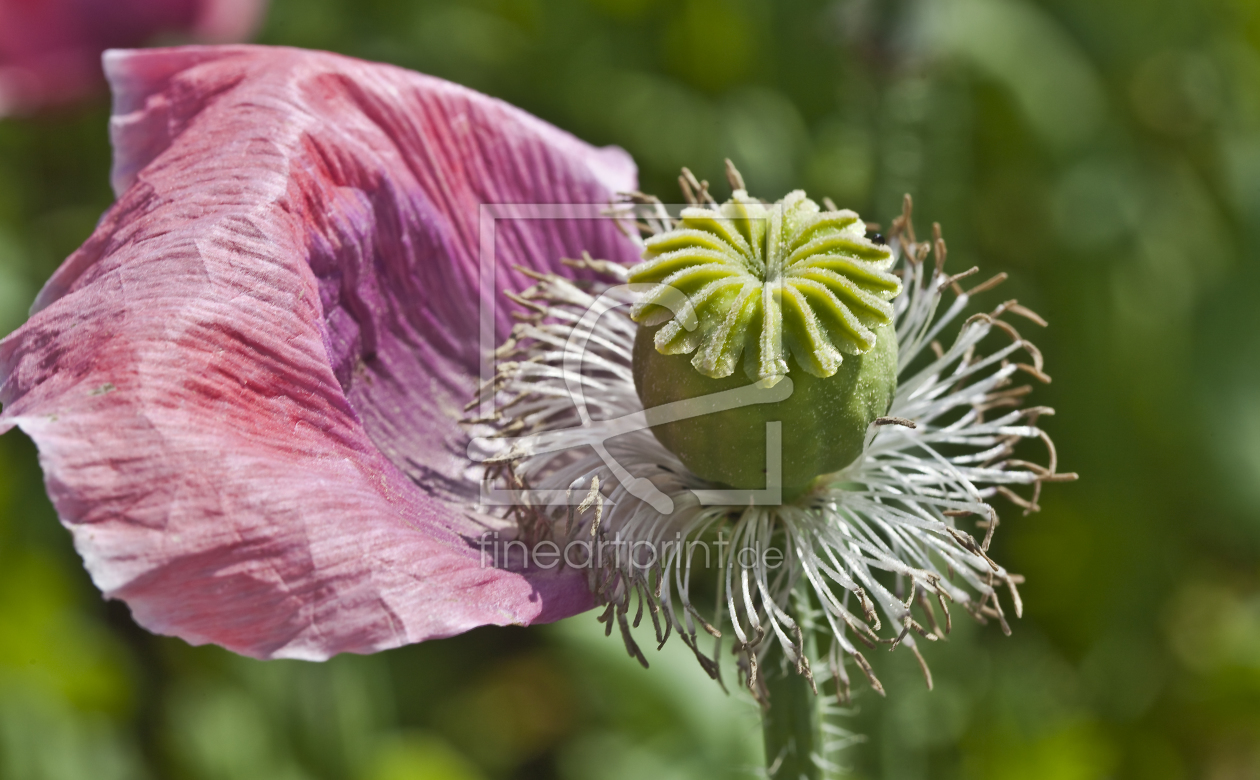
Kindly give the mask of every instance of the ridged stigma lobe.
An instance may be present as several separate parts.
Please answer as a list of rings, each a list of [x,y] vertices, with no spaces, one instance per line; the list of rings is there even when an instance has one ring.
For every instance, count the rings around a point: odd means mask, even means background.
[[[864,222],[852,210],[823,211],[799,189],[772,205],[756,201],[740,188],[721,206],[685,208],[677,228],[647,238],[642,262],[629,269],[629,282],[657,284],[631,310],[632,319],[643,325],[663,325],[655,335],[655,348],[662,354],[694,354],[691,363],[703,375],[717,379],[732,375],[742,354],[744,369],[750,380],[770,380],[771,385],[787,374],[789,354],[807,373],[824,378],[835,374],[845,355],[864,354],[875,345],[874,327],[892,322],[892,300],[900,291],[901,281],[889,271],[895,258],[886,246],[867,240]],[[662,304],[671,287],[680,291],[689,299],[684,309],[672,312]],[[693,312],[700,325],[690,332],[682,325]]]

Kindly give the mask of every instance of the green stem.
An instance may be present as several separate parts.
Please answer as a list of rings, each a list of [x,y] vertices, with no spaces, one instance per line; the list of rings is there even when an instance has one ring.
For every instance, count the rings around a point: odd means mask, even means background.
[[[771,780],[823,780],[823,769],[812,759],[814,754],[822,755],[822,743],[820,703],[804,676],[797,674],[792,663],[784,664],[784,656],[780,646],[776,640],[762,663],[761,671],[769,697],[769,708],[763,711],[763,729],[767,770]]]

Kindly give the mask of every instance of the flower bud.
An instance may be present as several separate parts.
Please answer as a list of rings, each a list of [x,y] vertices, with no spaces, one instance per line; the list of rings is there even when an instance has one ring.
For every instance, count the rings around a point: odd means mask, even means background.
[[[645,409],[761,382],[770,387],[790,375],[793,389],[787,400],[714,412],[654,426],[655,436],[698,476],[737,488],[766,487],[765,422],[782,421],[783,496],[788,500],[806,489],[815,477],[847,467],[861,452],[868,426],[888,409],[896,384],[897,349],[891,301],[901,289],[900,279],[888,271],[894,259],[888,247],[865,238],[865,225],[852,210],[822,211],[799,190],[775,204],[763,204],[739,190],[722,206],[685,208],[676,227],[647,239],[643,261],[629,270],[630,282],[656,284],[632,307],[631,316],[640,324],[633,355],[634,384]]]

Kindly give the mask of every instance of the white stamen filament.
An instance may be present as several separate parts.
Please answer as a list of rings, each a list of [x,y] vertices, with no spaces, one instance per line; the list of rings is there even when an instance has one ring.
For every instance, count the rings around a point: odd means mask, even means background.
[[[506,488],[550,492],[550,498],[511,508],[528,540],[618,542],[632,553],[590,569],[589,584],[606,610],[600,620],[620,625],[629,652],[647,664],[630,634],[647,608],[660,644],[676,631],[716,679],[724,626],[732,627],[744,682],[757,694],[757,664],[772,640],[780,643],[787,659],[813,681],[802,637],[821,629],[834,641],[813,663],[827,662],[841,699],[849,695],[845,656],[852,658],[878,692],[884,691],[855,643],[911,646],[932,685],[914,635],[933,641],[950,630],[949,601],[961,605],[980,621],[993,617],[1009,632],[997,588],[1007,586],[1016,616],[1022,611],[1016,586],[1021,580],[986,555],[999,516],[989,500],[999,494],[1035,512],[1042,483],[1076,478],[1058,471],[1052,442],[1036,423],[1051,409],[1018,407],[1029,388],[1010,386],[1019,371],[1045,382],[1040,353],[1000,316],[1011,312],[1045,324],[1013,301],[965,320],[948,350],[935,341],[972,300],[944,270],[945,246],[937,231],[931,242],[915,242],[907,208],[890,230],[904,289],[893,302],[901,379],[887,417],[868,431],[863,456],[791,504],[780,506],[703,506],[692,491],[715,487],[693,475],[643,427],[605,439],[591,433],[602,422],[642,412],[630,369],[636,326],[627,315],[635,294],[624,286],[625,269],[590,259],[574,262],[612,276],[609,284],[588,289],[558,276],[542,275],[520,297],[543,309],[523,319],[501,350],[497,376],[476,401],[495,398],[496,417],[475,422],[474,433],[515,439],[512,445],[486,452],[487,476]],[[718,565],[716,604],[706,617],[692,601],[694,571]],[[1012,457],[1018,442],[1037,438],[1049,449],[1045,466]],[[673,503],[667,514],[632,487],[641,479]],[[775,567],[743,551],[764,552],[772,547],[783,549],[782,565]],[[594,318],[585,315],[601,296],[623,304]],[[646,223],[654,232],[671,227],[661,209],[651,209]],[[989,335],[1005,335],[1010,342],[983,356],[979,347]],[[632,554],[640,542],[659,552],[649,567]],[[986,532],[980,542],[957,526],[966,517]],[[943,315],[936,315],[945,288],[957,294]],[[715,638],[711,654],[700,650],[700,630]],[[722,562],[702,560],[717,546]],[[1031,357],[1029,364],[1012,362],[1021,351]],[[929,346],[935,354],[929,362],[919,358]],[[582,495],[590,499],[574,513],[574,504]]]

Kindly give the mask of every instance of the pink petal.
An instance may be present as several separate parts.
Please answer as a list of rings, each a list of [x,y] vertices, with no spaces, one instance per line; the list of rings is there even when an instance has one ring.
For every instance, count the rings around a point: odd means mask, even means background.
[[[230,42],[248,39],[260,24],[267,0],[0,0],[0,116],[73,101],[104,88],[100,62],[101,53],[111,47],[143,45],[159,34],[183,34],[206,42]]]
[[[369,652],[484,625],[552,621],[591,606],[583,574],[484,567],[475,539],[485,530],[472,513],[476,486],[465,479],[464,434],[456,421],[473,390],[477,359],[477,230],[479,203],[607,203],[615,190],[634,188],[634,165],[621,150],[598,150],[504,103],[433,78],[329,54],[259,47],[211,47],[110,53],[106,63],[116,91],[115,184],[122,193],[90,239],[50,279],[28,324],[0,343],[0,426],[21,426],[38,444],[50,495],[97,585],[110,597],[126,599],[138,621],[151,630],[260,657],[323,658],[338,652]],[[536,221],[505,224],[497,250],[502,286],[524,281],[509,264],[551,269],[582,251],[626,263],[636,250],[607,220]]]

